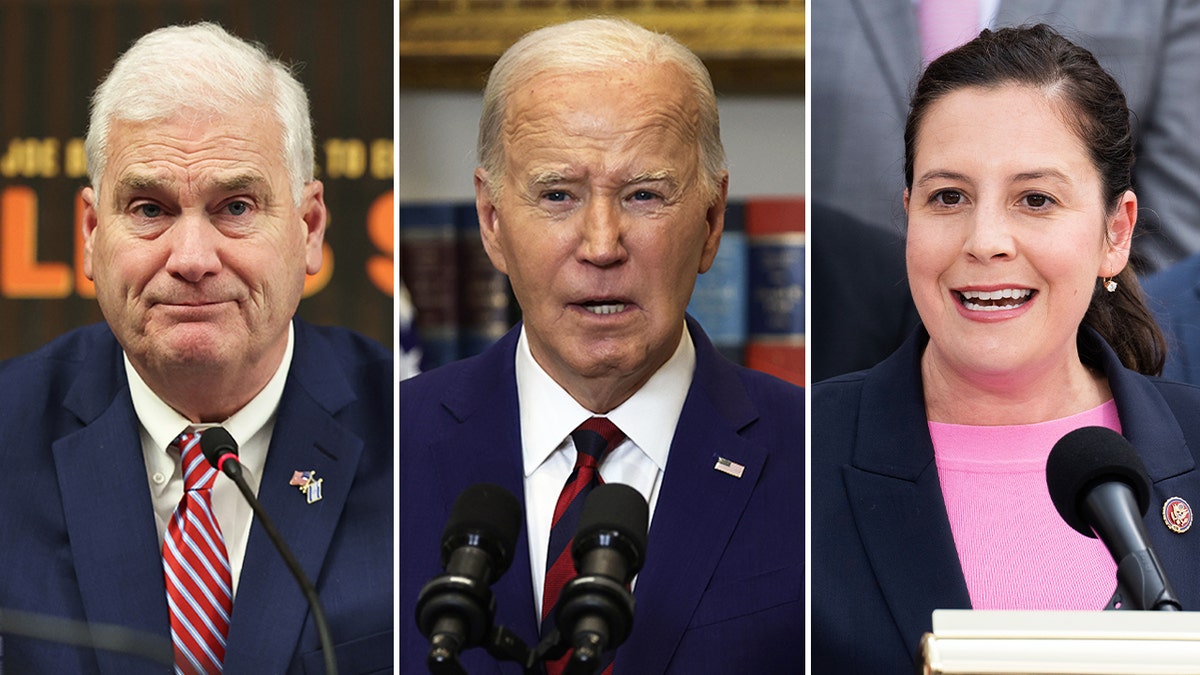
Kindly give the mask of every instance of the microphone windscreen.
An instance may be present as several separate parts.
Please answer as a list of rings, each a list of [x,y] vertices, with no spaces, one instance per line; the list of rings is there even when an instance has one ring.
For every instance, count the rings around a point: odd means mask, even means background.
[[[1095,537],[1091,527],[1081,513],[1080,507],[1093,487],[1105,482],[1120,481],[1129,485],[1133,492],[1140,512],[1144,515],[1149,505],[1150,482],[1139,456],[1131,444],[1120,434],[1108,428],[1092,426],[1074,430],[1062,437],[1054,446],[1047,460],[1046,475],[1050,496],[1061,517],[1074,529],[1089,537]]]
[[[450,553],[465,543],[472,543],[488,550],[494,558],[496,578],[509,568],[513,559],[522,518],[522,508],[516,497],[504,487],[489,483],[480,483],[468,487],[459,494],[453,506],[442,536],[443,565],[448,560]]]
[[[620,538],[634,547],[634,569],[640,568],[646,545],[648,525],[648,503],[637,490],[625,484],[609,483],[595,487],[585,501],[574,540],[575,545],[583,544],[601,532],[617,532]]]
[[[238,445],[226,429],[218,426],[206,429],[201,434],[200,443],[203,454],[209,463],[215,468],[219,468],[218,463],[219,458],[226,454],[238,455]]]

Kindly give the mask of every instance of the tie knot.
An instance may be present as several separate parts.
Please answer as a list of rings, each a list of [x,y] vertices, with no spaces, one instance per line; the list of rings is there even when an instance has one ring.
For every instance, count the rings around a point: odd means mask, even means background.
[[[577,450],[577,465],[587,462],[594,466],[599,465],[605,455],[621,443],[626,435],[608,419],[601,417],[591,417],[570,434]]]
[[[201,432],[185,432],[173,441],[172,446],[180,449],[181,464],[183,471],[185,491],[202,490],[209,490],[213,487],[217,474],[216,469],[209,464],[203,455],[200,445]]]

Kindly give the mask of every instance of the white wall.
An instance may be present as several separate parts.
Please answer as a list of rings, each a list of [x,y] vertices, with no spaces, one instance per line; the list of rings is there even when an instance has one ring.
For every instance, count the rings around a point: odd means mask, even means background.
[[[482,95],[475,93],[417,91],[401,91],[399,98],[399,202],[428,201],[469,201],[474,199],[472,176],[475,165],[474,152]],[[804,194],[805,176],[804,100],[800,97],[726,97],[719,100],[722,134],[730,171],[730,197],[737,199],[753,196],[791,196]]]

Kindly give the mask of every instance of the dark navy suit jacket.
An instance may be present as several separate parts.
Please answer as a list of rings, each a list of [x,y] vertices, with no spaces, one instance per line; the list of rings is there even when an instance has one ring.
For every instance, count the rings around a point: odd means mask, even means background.
[[[945,510],[925,413],[919,365],[927,335],[922,328],[888,359],[872,369],[828,380],[812,387],[812,673],[909,673],[923,633],[930,630],[933,609],[970,609],[970,601]],[[1138,451],[1153,483],[1150,505],[1145,521],[1152,542],[1185,610],[1200,610],[1200,529],[1195,527],[1181,536],[1164,525],[1160,510],[1166,499],[1179,495],[1200,509],[1200,472],[1196,468],[1200,445],[1200,388],[1143,376],[1124,368],[1108,346],[1103,344],[1103,368],[1112,390],[1125,436]],[[1086,339],[1101,340],[1091,332]]]
[[[1146,279],[1144,288],[1149,298],[1148,304],[1165,333],[1168,344],[1167,358],[1163,373],[1164,377],[1200,385],[1200,253]]]
[[[170,638],[160,547],[139,436],[120,348],[106,325],[76,329],[34,353],[5,362],[0,369],[0,607],[120,626]],[[390,672],[393,661],[393,358],[383,347],[342,329],[314,327],[296,320],[294,357],[282,396],[258,496],[319,593],[330,623],[341,673]],[[324,671],[319,641],[300,588],[256,520],[251,530],[232,613],[225,666],[226,673],[311,673]],[[169,669],[137,657],[6,636],[3,643],[3,669],[15,673],[165,673]],[[323,481],[323,499],[310,505],[290,480],[294,470],[314,470]]]
[[[698,363],[676,430],[649,534],[645,564],[635,586],[636,612],[631,636],[616,652],[615,672],[642,675],[665,673],[794,673],[803,671],[804,427],[803,389],[732,364],[719,355],[697,324],[688,320]],[[423,583],[441,572],[438,553],[440,536],[453,502],[462,489],[479,482],[499,483],[524,502],[521,443],[514,361],[519,326],[485,353],[400,383],[401,586],[399,627],[401,672],[423,673],[428,643],[419,633],[414,616],[416,598]],[[523,527],[511,569],[494,585],[497,608],[495,622],[514,631],[531,647],[538,639],[526,534]],[[463,663],[471,674],[522,672],[510,662],[501,667],[479,647],[464,652]],[[713,470],[718,455],[746,466],[741,479]]]

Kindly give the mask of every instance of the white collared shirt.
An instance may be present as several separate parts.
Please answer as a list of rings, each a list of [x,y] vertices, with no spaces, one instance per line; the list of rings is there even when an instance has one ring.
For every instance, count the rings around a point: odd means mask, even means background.
[[[547,551],[554,509],[559,496],[574,466],[576,454],[570,433],[593,414],[576,401],[542,369],[532,356],[523,327],[516,350],[515,363],[523,454],[526,519],[535,605],[541,617]],[[675,430],[695,371],[695,347],[685,326],[677,349],[667,362],[629,399],[605,415],[626,434],[626,439],[605,458],[599,469],[606,483],[622,483],[632,486],[647,499],[652,518]]]
[[[126,355],[124,361],[134,408],[140,423],[140,437],[155,514],[159,541],[163,541],[171,516],[182,498],[184,483],[178,452],[166,449],[180,433],[217,426],[217,424],[192,424],[154,393],[135,370]],[[239,445],[238,455],[247,484],[257,494],[276,415],[292,357],[294,342],[293,327],[289,324],[286,350],[279,367],[263,389],[246,405],[219,425],[224,427]],[[213,489],[214,510],[225,541],[235,596],[254,513],[233,481],[223,476],[218,476]]]

